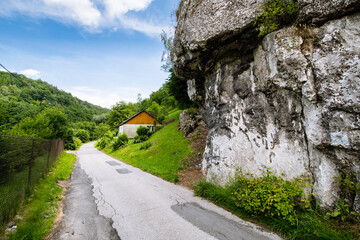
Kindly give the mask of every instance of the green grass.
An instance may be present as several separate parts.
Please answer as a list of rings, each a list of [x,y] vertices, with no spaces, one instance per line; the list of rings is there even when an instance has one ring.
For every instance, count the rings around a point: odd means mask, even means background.
[[[284,219],[277,217],[268,218],[261,216],[256,216],[248,214],[242,209],[237,207],[233,198],[232,195],[235,189],[235,185],[230,185],[225,187],[221,187],[208,182],[203,181],[194,186],[195,191],[195,195],[205,198],[226,209],[232,212],[241,218],[254,222],[258,224],[264,225],[269,229],[278,233],[287,239],[322,240],[330,239],[333,240],[342,240],[353,239],[349,233],[345,232],[340,233],[332,229],[333,224],[324,218],[324,215],[316,210],[309,211],[297,212],[298,220],[297,225],[292,225]]]
[[[178,182],[178,171],[183,169],[186,167],[181,164],[181,160],[191,153],[191,148],[189,147],[190,141],[184,138],[182,134],[177,129],[178,121],[176,121],[168,125],[167,125],[159,131],[153,134],[147,142],[151,142],[152,146],[145,150],[141,150],[139,149],[142,143],[138,144],[131,144],[116,151],[112,151],[111,147],[106,147],[103,151],[112,156],[136,167],[169,181],[174,182]],[[173,111],[167,119],[171,120],[171,118],[178,118],[178,116],[181,112],[181,110]]]
[[[169,112],[167,116],[164,121],[166,122],[171,120],[178,119],[179,119],[179,117],[180,113],[184,110],[174,109],[170,111]]]
[[[25,199],[25,203],[18,214],[24,218],[20,222],[16,219],[17,225],[17,232],[9,235],[7,239],[13,240],[24,239],[22,240],[42,239],[51,232],[51,231],[57,210],[58,202],[62,197],[62,188],[56,184],[57,180],[67,180],[73,169],[76,158],[73,154],[62,153],[62,154],[55,162],[53,166],[45,177],[40,179],[36,185],[32,194],[29,198]],[[47,214],[48,218],[43,217]]]

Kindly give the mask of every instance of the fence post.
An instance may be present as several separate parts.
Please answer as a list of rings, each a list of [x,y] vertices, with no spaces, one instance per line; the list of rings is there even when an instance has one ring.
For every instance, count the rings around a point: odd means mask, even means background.
[[[29,164],[28,179],[28,189],[30,189],[31,179],[31,169],[33,164],[34,152],[34,145],[35,139],[32,139],[32,145],[31,156],[28,163]]]
[[[52,141],[50,140],[46,141],[48,142],[48,149],[47,164],[47,170],[49,167],[49,162],[50,158],[51,150]]]

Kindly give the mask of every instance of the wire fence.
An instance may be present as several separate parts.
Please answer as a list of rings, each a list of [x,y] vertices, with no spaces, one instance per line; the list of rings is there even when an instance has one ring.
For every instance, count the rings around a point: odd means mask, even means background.
[[[64,149],[64,142],[61,140],[46,140],[0,135],[0,217],[0,227],[15,215],[16,211],[26,194],[30,193],[36,183],[47,171]]]

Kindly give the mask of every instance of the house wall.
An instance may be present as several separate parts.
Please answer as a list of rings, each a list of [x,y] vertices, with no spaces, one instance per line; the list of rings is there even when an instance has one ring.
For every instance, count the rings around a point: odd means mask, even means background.
[[[129,138],[134,138],[135,134],[136,136],[136,131],[139,126],[146,126],[150,127],[154,125],[152,124],[125,124],[119,127],[119,134],[121,134],[125,133],[128,137]]]

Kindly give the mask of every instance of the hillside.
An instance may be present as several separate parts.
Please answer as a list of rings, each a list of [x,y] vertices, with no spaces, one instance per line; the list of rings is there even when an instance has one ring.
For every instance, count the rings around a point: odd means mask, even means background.
[[[202,176],[199,164],[204,148],[205,142],[201,139],[205,139],[207,131],[201,128],[196,128],[193,133],[184,138],[184,133],[178,130],[179,116],[183,110],[175,109],[169,112],[165,120],[168,123],[160,130],[156,132],[146,141],[142,143],[134,143],[132,139],[124,146],[115,151],[113,148],[114,139],[109,139],[106,147],[102,149],[99,145],[97,147],[113,157],[118,159],[171,182],[177,182],[181,185],[192,188],[193,184],[200,180]]]
[[[0,126],[11,127],[26,117],[33,115],[48,107],[59,106],[67,116],[70,122],[91,121],[94,115],[99,115],[108,112],[109,110],[89,103],[81,100],[64,91],[58,89],[58,88],[40,80],[33,80],[19,74],[14,74],[16,78],[6,72],[0,72]]]

